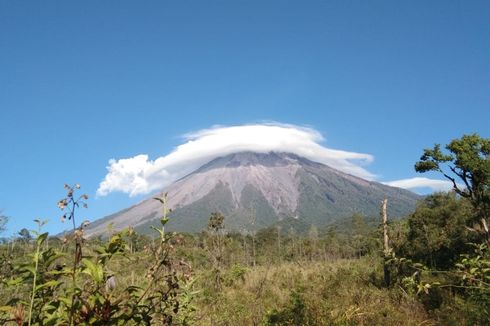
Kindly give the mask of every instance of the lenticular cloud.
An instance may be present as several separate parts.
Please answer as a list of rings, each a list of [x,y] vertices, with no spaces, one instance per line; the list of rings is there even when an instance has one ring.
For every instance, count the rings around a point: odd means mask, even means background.
[[[453,183],[447,180],[439,180],[431,179],[423,177],[416,177],[412,178],[386,182],[383,183],[390,186],[396,187],[413,190],[423,188],[428,188],[434,191],[449,191],[453,189]],[[465,187],[462,185],[457,185],[461,188]]]
[[[324,139],[320,133],[314,129],[292,125],[270,123],[233,126],[219,126],[184,135],[184,142],[167,155],[151,160],[148,156],[143,154],[129,158],[111,159],[107,168],[108,172],[97,191],[97,196],[104,196],[116,191],[126,193],[132,196],[148,193],[164,187],[196,169],[200,166],[217,157],[243,151],[251,151],[265,153],[272,151],[293,153],[317,162],[323,163],[347,173],[367,179],[373,179],[374,175],[363,168],[363,164],[370,163],[373,159],[372,155],[331,149],[320,144]]]

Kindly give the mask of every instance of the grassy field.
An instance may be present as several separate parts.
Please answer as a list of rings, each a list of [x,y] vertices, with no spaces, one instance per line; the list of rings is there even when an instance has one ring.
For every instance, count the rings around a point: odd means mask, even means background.
[[[306,231],[273,227],[249,234],[231,233],[224,229],[224,216],[218,212],[211,214],[208,228],[199,233],[189,234],[166,232],[165,227],[170,220],[164,207],[159,229],[153,228],[153,236],[138,234],[131,228],[119,232],[107,231],[108,238],[85,239],[83,232],[84,223],[63,238],[51,237],[42,231],[43,222],[38,220],[38,231],[20,232],[18,237],[0,245],[0,324],[5,325],[333,325],[488,325],[490,321],[490,256],[486,243],[472,243],[472,233],[464,233],[467,213],[464,203],[453,195],[439,194],[427,199],[428,206],[421,205],[413,215],[388,225],[391,247],[389,256],[383,251],[381,226],[372,219],[357,214],[339,224],[320,230],[313,227]]]
[[[215,264],[212,235],[174,235],[168,244],[169,262],[161,271],[162,275],[154,278],[162,284],[154,284],[152,304],[167,299],[160,294],[168,290],[168,275],[175,275],[178,288],[172,301],[179,302],[179,311],[170,313],[173,317],[171,324],[204,325],[451,325],[472,324],[471,319],[467,319],[469,306],[457,293],[444,293],[444,299],[436,292],[413,294],[400,283],[386,288],[383,283],[383,260],[375,253],[346,258],[350,252],[337,252],[337,256],[321,254],[323,248],[317,243],[317,251],[313,254],[307,249],[312,241],[306,237],[282,238],[283,255],[278,255],[271,239],[257,238],[257,257],[252,257],[252,237],[222,234],[223,244],[219,265]],[[123,310],[129,307],[135,311],[134,301],[128,295],[128,289],[138,288],[138,296],[151,284],[150,274],[157,260],[158,240],[142,237],[122,237],[121,250],[102,266],[100,284],[93,280],[87,269],[87,260],[100,261],[104,241],[84,242],[77,287],[82,289],[79,296],[89,298],[96,292],[102,305],[108,301],[116,308]],[[12,250],[12,244],[1,246],[3,260],[0,302],[6,325],[29,325],[26,320],[33,281],[32,274],[22,269],[33,257],[29,257],[36,248],[32,241],[28,243],[17,242]],[[44,277],[46,282],[55,279],[61,281],[50,291],[36,292],[33,312],[42,316],[50,298],[61,296],[70,297],[70,269],[56,278],[45,276],[51,272],[62,269],[70,265],[74,251],[70,243],[50,238],[48,243],[42,243],[44,253],[55,248],[62,254],[48,266],[38,266],[38,280]],[[158,325],[162,323],[162,311],[149,309],[147,313],[152,317],[148,323]],[[109,325],[118,318],[98,322],[89,318],[84,324]],[[8,282],[21,275],[24,282],[11,286]],[[112,276],[116,283],[113,289],[108,290],[106,282]],[[136,318],[121,324],[146,324]],[[64,310],[68,312],[71,303],[69,299]],[[35,325],[49,325],[40,319]],[[118,316],[118,311],[112,311],[113,316]],[[24,307],[22,313],[18,312],[19,307]],[[142,307],[139,313],[146,313]],[[69,324],[60,321],[59,325]],[[215,285],[219,277],[219,286]]]

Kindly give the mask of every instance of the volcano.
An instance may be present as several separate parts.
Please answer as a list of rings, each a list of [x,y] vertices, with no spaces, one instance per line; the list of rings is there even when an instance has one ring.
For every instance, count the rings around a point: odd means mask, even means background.
[[[344,173],[330,166],[315,162],[291,153],[268,153],[240,152],[215,159],[167,187],[160,192],[137,204],[121,211],[93,222],[86,231],[87,236],[104,235],[110,223],[113,230],[118,230],[131,226],[144,233],[150,232],[150,225],[158,225],[162,212],[161,203],[153,198],[168,193],[168,207],[172,209],[167,229],[188,232],[197,232],[205,229],[211,212],[220,211],[225,217],[226,229],[240,231],[249,231],[267,227],[286,219],[295,219],[306,225],[324,226],[357,213],[367,216],[377,216],[382,199],[387,198],[389,202],[388,214],[393,218],[405,216],[414,210],[416,202],[422,197],[405,189],[392,187]]]

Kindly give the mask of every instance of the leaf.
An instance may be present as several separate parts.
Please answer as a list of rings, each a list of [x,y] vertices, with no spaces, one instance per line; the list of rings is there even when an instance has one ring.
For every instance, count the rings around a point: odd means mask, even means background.
[[[55,287],[62,283],[61,281],[53,280],[52,280],[45,283],[41,284],[37,286],[36,285],[35,291],[38,291],[45,288]]]
[[[22,283],[23,281],[23,279],[19,277],[17,278],[16,278],[9,280],[6,282],[5,283],[9,286],[16,286]]]
[[[424,269],[425,267],[423,264],[419,263],[415,263],[414,262],[413,267],[421,269]]]
[[[38,246],[42,245],[42,244],[46,239],[48,236],[48,232],[41,234],[37,237],[37,238],[36,242]]]
[[[59,258],[65,257],[67,255],[64,253],[58,252],[54,252],[50,254],[45,256],[43,252],[43,257],[44,263],[45,265],[50,266],[53,262]]]
[[[71,302],[72,302],[71,298],[61,296],[60,298],[59,296],[59,300],[65,304],[65,306],[69,307],[71,306]]]
[[[101,266],[97,264],[96,264],[89,260],[83,257],[82,262],[85,266],[85,268],[81,271],[86,274],[90,275],[95,282],[100,284],[103,280],[103,270]]]
[[[22,272],[28,272],[32,274],[33,275],[37,274],[36,273],[36,270],[34,266],[30,265],[25,265],[19,270]]]
[[[160,221],[163,227],[164,226],[166,225],[166,224],[169,220],[169,218],[161,218]]]
[[[153,226],[151,226],[152,229],[159,232],[160,235],[163,239],[164,234],[165,233],[161,230]]]
[[[165,201],[163,199],[156,197],[153,198],[153,199],[158,201],[162,203],[163,204],[165,204]]]

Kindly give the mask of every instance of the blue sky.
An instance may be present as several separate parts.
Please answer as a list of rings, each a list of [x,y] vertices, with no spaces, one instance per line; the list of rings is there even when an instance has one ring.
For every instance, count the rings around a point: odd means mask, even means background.
[[[324,135],[321,143],[329,148],[372,155],[375,160],[365,167],[382,182],[414,177],[413,165],[424,148],[475,132],[489,138],[490,101],[490,1],[412,1],[403,3],[391,1],[148,1],[21,2],[2,1],[0,5],[0,207],[10,218],[7,235],[23,227],[34,228],[33,218],[49,219],[48,231],[58,232],[64,229],[56,203],[63,195],[63,183],[79,183],[90,197],[88,209],[80,213],[79,220],[99,218],[141,200],[145,195],[132,196],[117,191],[95,199],[96,190],[107,175],[108,160],[146,154],[152,159],[166,155],[185,141],[181,135],[218,125],[229,126],[270,121],[309,127]]]

